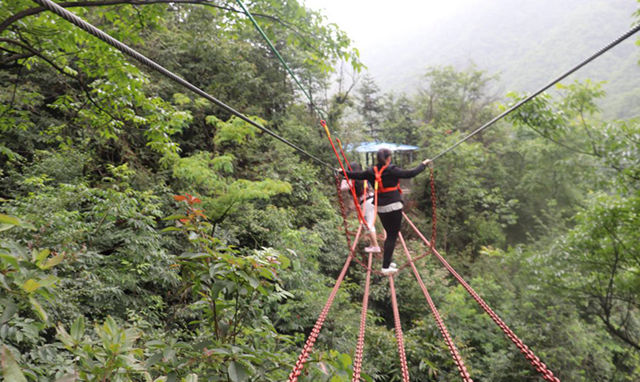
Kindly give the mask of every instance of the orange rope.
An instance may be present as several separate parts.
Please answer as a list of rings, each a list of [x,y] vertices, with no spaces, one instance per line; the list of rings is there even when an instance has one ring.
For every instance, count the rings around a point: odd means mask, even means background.
[[[327,121],[321,120],[320,122],[325,131],[326,134],[332,147],[341,169],[345,177],[351,191],[354,202],[358,216],[360,222],[365,223],[365,222],[358,200],[357,196],[355,192],[355,187],[351,183],[349,178],[347,174],[342,160],[341,159],[335,146],[326,122]]]

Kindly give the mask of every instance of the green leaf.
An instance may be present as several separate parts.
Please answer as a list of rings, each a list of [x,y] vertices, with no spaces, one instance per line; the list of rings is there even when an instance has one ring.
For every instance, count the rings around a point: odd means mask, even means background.
[[[62,262],[64,258],[64,253],[60,253],[53,257],[48,259],[45,264],[40,268],[44,270],[45,270],[55,266]]]
[[[171,226],[173,227],[168,227],[161,230],[161,232],[165,232],[178,231],[182,231],[182,229],[177,227],[175,227]]]
[[[74,322],[71,327],[70,332],[71,337],[77,342],[80,342],[84,334],[85,329],[85,325],[84,316],[79,316]]]
[[[183,219],[187,218],[187,216],[178,214],[174,214],[163,218],[162,220],[176,220]]]
[[[32,297],[29,297],[29,300],[33,309],[38,315],[43,322],[47,322],[48,320],[48,316],[46,312],[42,307],[38,301]]]
[[[197,375],[192,373],[192,374],[187,375],[186,377],[182,379],[182,381],[187,382],[198,382],[198,377]]]
[[[55,382],[75,382],[78,380],[78,376],[75,374],[67,374],[57,379],[56,380]]]
[[[4,379],[5,381],[18,382],[27,382],[25,377],[10,351],[7,347],[3,345],[2,348],[1,360]]]
[[[33,279],[28,279],[22,286],[22,287],[27,293],[31,293],[33,292],[42,286],[39,282]]]
[[[56,327],[57,336],[60,340],[66,347],[71,348],[75,346],[73,339],[68,333],[64,327],[60,322]]]
[[[1,317],[0,318],[0,325],[2,325],[9,321],[12,317],[17,311],[17,306],[13,301],[12,299],[6,299],[8,300],[3,300],[2,303],[4,306],[4,310]]]
[[[1,260],[11,265],[15,268],[17,269],[19,268],[18,261],[13,255],[6,253],[0,253],[0,260]]]
[[[18,226],[20,225],[20,221],[18,218],[11,216],[3,214],[0,214],[0,223],[8,224],[11,225]]]
[[[228,367],[228,375],[232,382],[243,382],[248,380],[248,372],[246,368],[241,364],[234,361],[231,361]]]
[[[35,248],[32,252],[32,259],[34,263],[40,267],[45,258],[50,254],[50,250],[46,249],[44,249],[38,252]]]
[[[15,217],[4,214],[0,214],[0,224],[12,226],[18,226],[20,227],[29,229],[34,230],[35,228],[32,224],[22,221],[19,219]],[[3,228],[4,231],[8,228]]]

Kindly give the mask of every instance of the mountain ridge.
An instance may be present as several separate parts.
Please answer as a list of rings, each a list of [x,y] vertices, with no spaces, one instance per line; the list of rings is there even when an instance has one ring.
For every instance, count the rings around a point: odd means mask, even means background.
[[[561,1],[541,0],[534,2],[499,0],[488,4],[479,2],[432,25],[425,25],[420,33],[409,39],[379,46],[362,58],[380,87],[385,91],[412,93],[418,89],[426,69],[431,66],[453,66],[460,71],[472,66],[500,76],[493,89],[500,95],[510,91],[533,92],[620,36],[628,31],[634,21],[633,13],[637,10],[637,2],[626,0],[567,0]],[[608,94],[602,104],[603,114],[608,117],[625,118],[640,115],[640,51],[636,45],[637,37],[631,37],[564,81],[566,83],[588,78],[596,82],[607,81],[603,88]]]

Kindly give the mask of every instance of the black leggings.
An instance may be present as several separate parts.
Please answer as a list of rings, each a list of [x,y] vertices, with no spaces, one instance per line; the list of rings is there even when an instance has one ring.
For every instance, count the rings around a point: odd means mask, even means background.
[[[402,217],[402,209],[386,213],[379,213],[378,215],[387,235],[384,244],[384,254],[382,268],[388,268],[392,260],[393,253],[398,235],[401,227]]]

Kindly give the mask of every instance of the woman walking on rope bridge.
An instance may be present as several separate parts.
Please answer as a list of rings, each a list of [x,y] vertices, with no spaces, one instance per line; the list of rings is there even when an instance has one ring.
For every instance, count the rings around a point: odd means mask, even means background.
[[[384,245],[384,252],[382,268],[382,273],[386,275],[392,274],[397,271],[395,264],[391,262],[394,249],[401,225],[403,205],[399,183],[399,179],[404,178],[410,178],[414,177],[424,170],[431,160],[426,160],[413,169],[407,170],[403,169],[391,164],[392,155],[391,150],[383,148],[378,151],[376,156],[378,164],[363,171],[345,171],[349,178],[369,181],[377,186],[377,209],[378,215],[387,235]]]
[[[369,235],[370,245],[364,249],[367,252],[380,252],[377,240],[375,224],[375,210],[373,202],[374,198],[373,187],[369,187],[370,183],[364,180],[355,179],[351,181],[353,184],[358,201],[362,207],[364,218],[366,223],[365,227]],[[362,166],[357,163],[352,164],[352,171],[357,172],[362,172]],[[341,190],[349,190],[349,186],[344,179]]]

